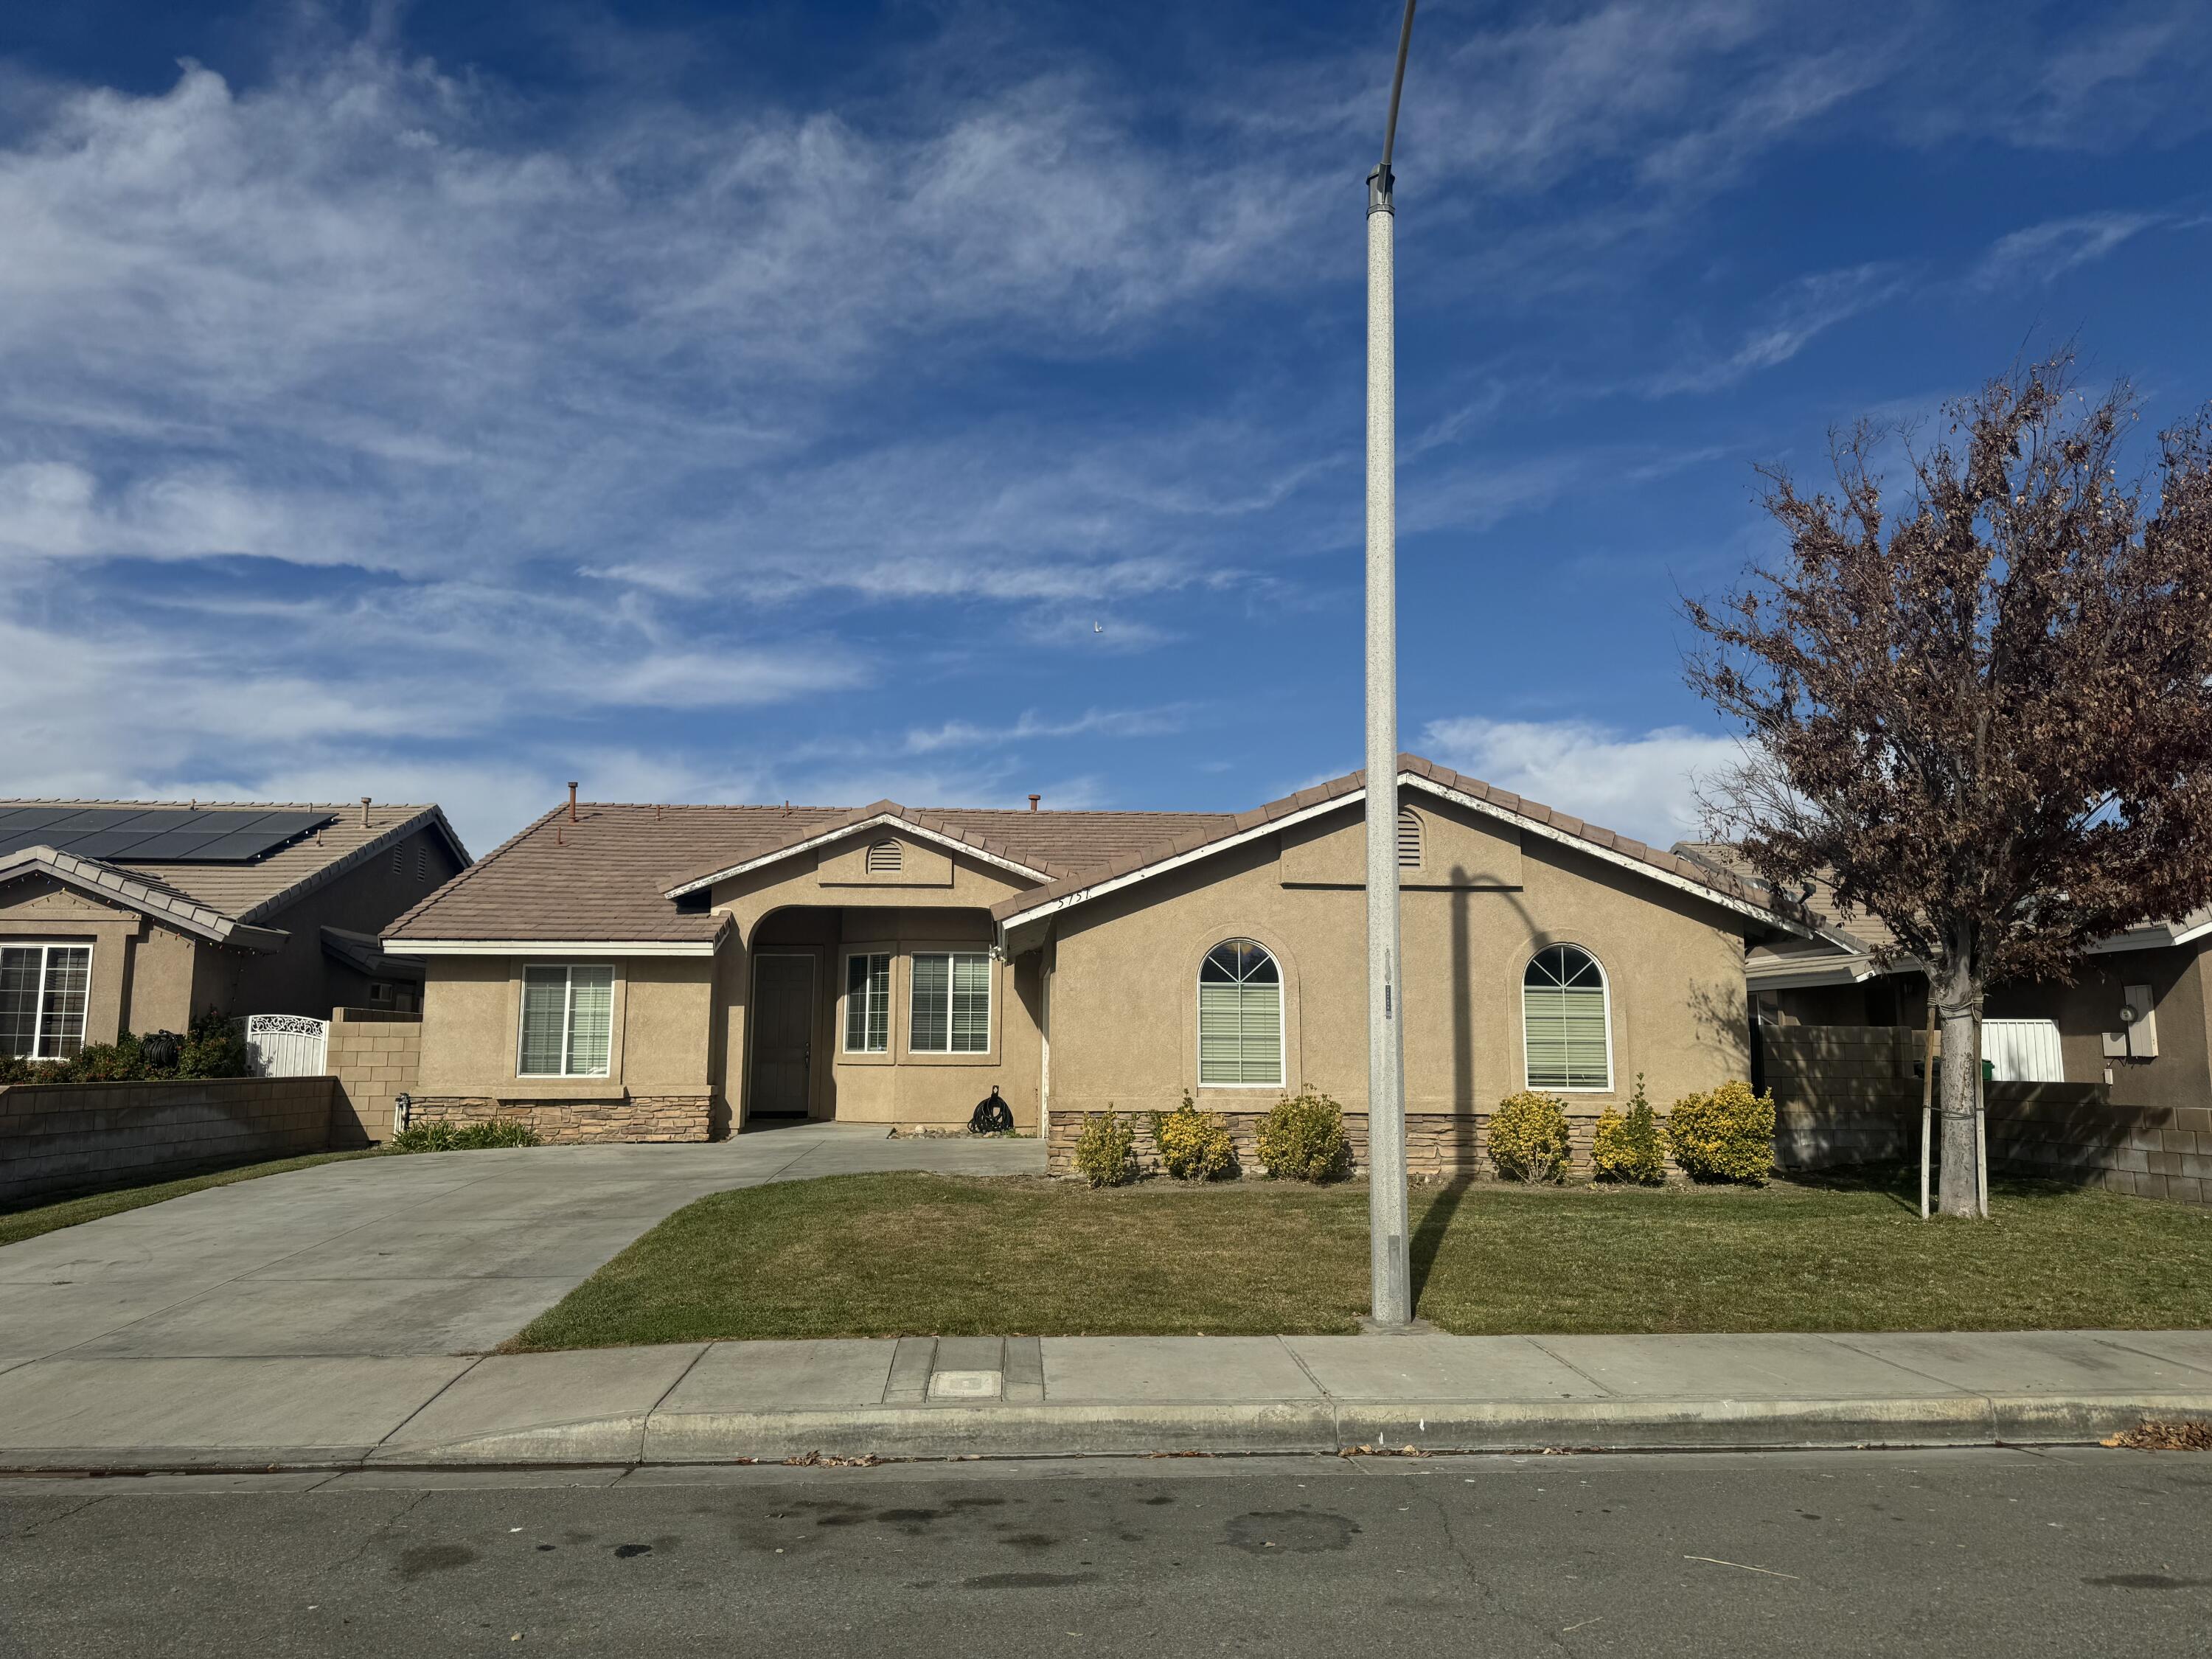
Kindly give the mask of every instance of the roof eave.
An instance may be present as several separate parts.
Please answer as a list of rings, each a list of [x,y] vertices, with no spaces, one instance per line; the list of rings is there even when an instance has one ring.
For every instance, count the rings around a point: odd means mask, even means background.
[[[1806,939],[1819,937],[1813,927],[1793,918],[1505,807],[1410,769],[1401,769],[1398,783],[1425,791],[1474,811],[1674,888],[1771,927]],[[1366,791],[1362,784],[1251,824],[1227,836],[1158,858],[1040,902],[1034,894],[1017,896],[994,907],[993,915],[1002,938],[1010,927],[1066,909],[1363,800]]]
[[[436,829],[465,871],[471,864],[465,848],[438,805],[432,805],[277,892],[258,902],[242,913],[240,920],[262,919],[289,906],[343,874],[379,856],[424,826]]]
[[[872,828],[895,825],[902,831],[1042,884],[1054,879],[1051,872],[1036,868],[967,838],[945,832],[916,820],[902,809],[876,811],[870,816],[841,823],[802,837],[798,841],[726,866],[685,879],[663,890],[663,896],[672,901],[821,847],[846,836]]]

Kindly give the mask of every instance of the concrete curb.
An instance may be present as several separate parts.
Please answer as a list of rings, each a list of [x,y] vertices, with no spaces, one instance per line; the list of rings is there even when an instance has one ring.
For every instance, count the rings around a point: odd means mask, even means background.
[[[871,1407],[829,1411],[660,1412],[536,1425],[452,1441],[394,1441],[371,1447],[52,1447],[0,1449],[0,1469],[120,1473],[169,1469],[630,1465],[769,1462],[805,1456],[948,1459],[1097,1455],[1332,1454],[1364,1448],[1443,1453],[1973,1447],[2001,1443],[2087,1443],[2148,1418],[2212,1418],[2212,1394],[1978,1395],[1826,1400],[1653,1400],[1592,1401],[1285,1402]]]

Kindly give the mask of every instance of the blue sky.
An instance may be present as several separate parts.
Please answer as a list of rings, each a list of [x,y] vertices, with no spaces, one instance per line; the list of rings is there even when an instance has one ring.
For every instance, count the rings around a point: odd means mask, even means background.
[[[441,800],[483,851],[581,778],[587,798],[941,804],[1243,808],[1358,763],[1364,179],[1377,145],[1396,0],[1256,4],[280,5],[84,3],[9,10],[0,45],[0,792]],[[1921,419],[2021,353],[2078,340],[2090,378],[2134,375],[2158,424],[2212,397],[2212,10],[2197,0],[2115,4],[1427,3],[1418,22],[1399,152],[1401,727],[1405,745],[1612,826],[1664,842],[1692,828],[1686,776],[1729,743],[1680,684],[1678,593],[1715,592],[1767,544],[1752,463],[1820,468],[1828,426],[1862,413]]]

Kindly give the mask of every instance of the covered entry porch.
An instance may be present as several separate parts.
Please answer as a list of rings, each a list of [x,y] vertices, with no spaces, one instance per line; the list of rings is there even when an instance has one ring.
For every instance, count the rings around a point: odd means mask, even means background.
[[[960,1127],[995,1087],[1024,1131],[1039,1127],[1044,1024],[1041,956],[1034,951],[1009,963],[994,954],[992,918],[983,907],[860,904],[787,906],[757,921],[741,956],[744,985],[732,1010],[742,1014],[742,1069],[735,1090],[738,1122],[809,1120],[863,1122],[912,1129]]]

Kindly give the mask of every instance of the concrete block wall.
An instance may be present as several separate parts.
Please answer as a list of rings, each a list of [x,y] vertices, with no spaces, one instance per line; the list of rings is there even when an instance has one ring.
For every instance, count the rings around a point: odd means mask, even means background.
[[[333,1009],[329,1027],[325,1066],[339,1085],[332,1125],[332,1145],[347,1148],[387,1141],[392,1133],[394,1102],[398,1094],[415,1092],[421,1067],[421,1015],[377,1009]]]
[[[262,1078],[0,1086],[0,1202],[188,1175],[207,1170],[321,1151],[329,1146],[336,1085],[329,1077]]]
[[[2201,1205],[2212,1204],[2212,1107],[2114,1107],[2106,1103],[2100,1085],[1995,1085],[1988,1091],[1990,1153],[1992,1167],[2142,1196]]]

